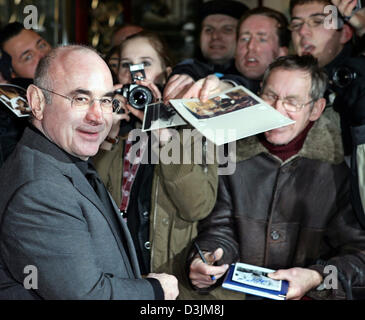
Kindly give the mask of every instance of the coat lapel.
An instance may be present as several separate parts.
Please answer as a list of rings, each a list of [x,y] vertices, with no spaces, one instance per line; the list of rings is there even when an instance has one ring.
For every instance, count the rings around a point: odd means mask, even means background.
[[[63,175],[69,179],[75,188],[97,208],[106,220],[115,238],[122,255],[126,255],[126,250],[128,250],[130,259],[129,260],[128,255],[125,257],[126,267],[132,278],[136,277],[140,278],[140,271],[133,242],[128,229],[125,223],[121,218],[119,210],[111,198],[115,212],[110,212],[106,209],[90,184],[86,178],[74,162],[73,163],[68,154],[67,154],[47,138],[38,130],[32,126],[26,129],[24,135],[19,143],[31,148],[35,150],[35,152],[40,151],[40,156],[45,157],[58,169],[62,172]],[[125,247],[122,242],[127,242]]]
[[[109,193],[109,196],[113,204],[115,212],[116,212],[116,216],[121,227],[122,231],[125,236],[125,238],[131,263],[136,277],[141,279],[141,274],[137,256],[134,244],[128,227],[121,214],[119,209],[116,204],[112,198]]]
[[[72,172],[69,177],[77,190],[92,203],[94,204],[96,208],[100,211],[108,223],[110,228],[111,229],[118,244],[119,248],[122,253],[127,250],[130,258],[130,262],[132,266],[133,272],[135,277],[140,277],[140,270],[138,265],[138,261],[132,239],[128,228],[122,218],[119,210],[109,193],[109,197],[114,208],[114,212],[110,212],[105,207],[99,198],[96,194],[94,190],[85,177],[76,166],[72,170]],[[125,239],[126,246],[122,244]]]

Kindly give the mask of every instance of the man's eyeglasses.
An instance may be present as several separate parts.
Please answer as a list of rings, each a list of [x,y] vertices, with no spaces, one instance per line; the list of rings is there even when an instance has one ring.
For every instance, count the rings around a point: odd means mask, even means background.
[[[96,101],[98,101],[100,105],[103,112],[104,113],[112,113],[114,109],[114,108],[117,104],[119,107],[119,101],[115,99],[112,97],[104,97],[99,99],[93,98],[95,99],[91,99],[87,94],[79,93],[77,94],[73,97],[66,96],[45,88],[39,87],[40,89],[59,96],[69,100],[71,103],[71,107],[76,110],[80,111],[84,111],[89,109]]]
[[[324,14],[317,14],[309,17],[305,19],[295,18],[292,20],[289,26],[289,30],[293,32],[297,32],[300,31],[304,24],[307,24],[308,27],[312,29],[312,28],[316,28],[324,24],[325,18],[326,20],[326,15]]]
[[[293,113],[298,112],[304,107],[307,105],[315,102],[316,101],[312,100],[306,103],[301,103],[292,98],[281,98],[278,96],[274,94],[270,93],[263,93],[262,95],[261,93],[261,98],[270,105],[273,106],[280,100],[281,101],[284,108],[287,112]]]

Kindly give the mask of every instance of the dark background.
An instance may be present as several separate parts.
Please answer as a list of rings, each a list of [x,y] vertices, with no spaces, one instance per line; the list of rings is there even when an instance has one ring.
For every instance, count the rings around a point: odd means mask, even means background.
[[[166,40],[177,61],[193,56],[197,42],[200,22],[197,17],[198,9],[203,0],[0,0],[0,26],[15,21],[23,23],[28,14],[24,13],[24,8],[28,5],[36,6],[38,13],[39,28],[37,31],[52,45],[60,44],[75,43],[91,45],[105,55],[111,47],[110,41],[113,31],[119,26],[125,23],[132,23],[140,25],[147,29],[160,33]],[[250,7],[254,7],[265,2],[262,0],[241,0]],[[286,4],[288,0],[273,2]],[[267,5],[272,6],[273,1],[267,1]]]

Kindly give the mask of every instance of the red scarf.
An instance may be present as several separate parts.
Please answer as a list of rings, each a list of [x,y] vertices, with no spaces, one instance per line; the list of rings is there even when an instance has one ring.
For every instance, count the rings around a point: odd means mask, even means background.
[[[306,128],[294,139],[288,144],[286,145],[275,145],[267,141],[264,135],[260,136],[260,141],[264,147],[268,149],[270,153],[278,157],[283,161],[285,161],[293,156],[299,152],[302,148],[305,140],[310,130],[314,124],[314,122],[310,122]]]

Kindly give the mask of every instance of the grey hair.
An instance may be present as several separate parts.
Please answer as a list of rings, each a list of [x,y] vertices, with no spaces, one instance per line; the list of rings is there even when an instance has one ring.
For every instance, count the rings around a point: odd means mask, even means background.
[[[265,88],[270,74],[271,74],[274,69],[281,68],[287,70],[299,70],[305,72],[309,74],[311,78],[311,86],[310,97],[314,102],[322,98],[323,98],[328,86],[328,78],[327,74],[324,69],[320,68],[318,65],[318,60],[310,55],[299,56],[297,55],[290,55],[286,56],[277,58],[274,62],[269,65],[264,74],[262,88]]]
[[[100,54],[94,49],[90,47],[82,45],[60,45],[51,50],[47,55],[40,60],[37,67],[35,72],[34,83],[35,86],[43,88],[50,90],[53,90],[53,84],[54,84],[52,76],[52,72],[49,71],[55,59],[57,58],[61,51],[66,51],[64,50],[73,51],[88,51],[93,52],[100,56]],[[42,90],[45,98],[46,104],[52,104],[52,94],[46,90]]]

